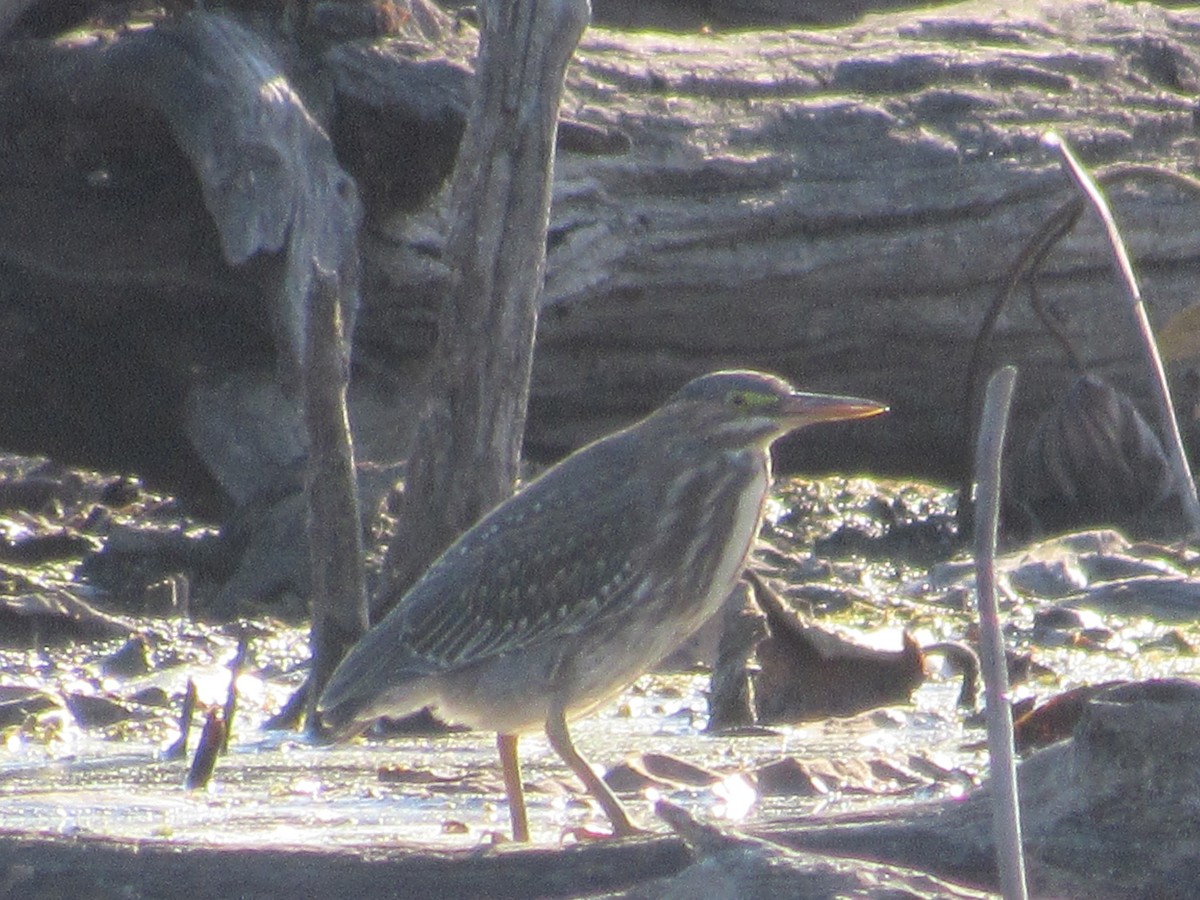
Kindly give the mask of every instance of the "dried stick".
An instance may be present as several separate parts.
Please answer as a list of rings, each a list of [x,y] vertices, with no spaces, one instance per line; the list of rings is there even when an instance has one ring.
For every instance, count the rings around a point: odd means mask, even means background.
[[[225,724],[218,710],[210,708],[201,732],[201,738],[185,781],[185,787],[189,790],[202,790],[209,784],[224,742]]]
[[[224,730],[220,752],[224,756],[228,751],[233,723],[237,708],[237,682],[244,668],[246,657],[248,652],[249,638],[244,632],[239,638],[235,656],[230,665],[230,680],[226,698],[223,707],[223,716]]]
[[[1157,387],[1156,393],[1162,427],[1166,432],[1166,448],[1176,482],[1184,501],[1184,513],[1188,521],[1192,538],[1200,535],[1200,502],[1184,448],[1162,359],[1156,344],[1137,280],[1124,243],[1110,208],[1100,188],[1080,163],[1064,139],[1051,131],[1044,137],[1047,144],[1059,151],[1065,169],[1080,191],[1100,217],[1113,254],[1114,264],[1120,275],[1137,323]]]
[[[977,445],[975,465],[976,478],[975,563],[979,610],[981,659],[984,682],[993,810],[993,834],[1003,897],[1007,900],[1024,900],[1028,897],[1023,856],[1012,720],[1007,671],[996,593],[995,560],[1000,501],[1001,461],[1009,409],[1017,372],[1016,367],[1006,366],[992,374],[986,389]]]
[[[1024,246],[984,318],[973,344],[967,368],[967,376],[961,408],[964,421],[973,414],[974,400],[983,377],[984,357],[1003,310],[1023,281],[1032,286],[1050,254],[1058,244],[1075,226],[1086,206],[1086,198],[1076,193],[1054,211],[1030,241]],[[1092,178],[1097,185],[1110,187],[1139,182],[1168,185],[1188,195],[1200,198],[1200,179],[1156,166],[1140,164],[1116,164],[1097,169]],[[1074,369],[1079,370],[1082,363],[1064,331],[1055,325],[1036,291],[1031,289],[1030,296],[1035,313],[1063,348]],[[965,531],[971,528],[973,510],[971,503],[967,502],[969,471],[964,471],[964,482],[959,510],[960,524]]]
[[[192,720],[197,702],[197,691],[194,681],[188,678],[180,719],[180,734],[178,738],[164,753],[164,759],[171,760],[185,759],[187,755],[187,746],[190,734]]]

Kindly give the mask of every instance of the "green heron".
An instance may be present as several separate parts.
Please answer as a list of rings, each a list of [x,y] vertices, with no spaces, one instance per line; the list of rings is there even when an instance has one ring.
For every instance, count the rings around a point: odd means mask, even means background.
[[[720,607],[738,581],[756,536],[770,482],[770,445],[783,435],[811,423],[867,417],[886,411],[883,404],[855,398],[798,392],[780,378],[753,371],[722,371],[695,378],[647,418],[574,452],[490,512],[445,551],[389,613],[360,640],[334,672],[318,703],[323,723],[337,733],[350,734],[381,717],[399,717],[433,706],[445,719],[496,733],[515,840],[529,840],[517,751],[518,735],[543,727],[552,747],[594,795],[619,836],[636,832],[619,800],[574,747],[566,722],[601,705],[671,652]]]

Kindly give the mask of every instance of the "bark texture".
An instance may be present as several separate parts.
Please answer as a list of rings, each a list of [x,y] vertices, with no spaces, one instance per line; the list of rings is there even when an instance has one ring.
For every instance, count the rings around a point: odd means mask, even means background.
[[[431,363],[428,401],[416,432],[398,518],[400,531],[387,553],[386,587],[374,605],[385,610],[400,597],[441,551],[492,507],[510,495],[518,477],[545,252],[557,124],[564,74],[590,13],[586,0],[505,0],[481,3],[482,26],[476,94],[450,192],[450,229],[446,259],[451,276],[438,320],[438,340]]]
[[[696,34],[588,32],[569,74],[565,114],[602,134],[590,152],[563,152],[558,165],[526,443],[534,454],[556,455],[647,410],[700,370],[749,364],[780,371],[807,386],[883,397],[894,405],[887,428],[862,429],[854,424],[797,437],[779,453],[783,464],[952,477],[962,474],[970,440],[964,409],[975,339],[1022,249],[1073,190],[1041,136],[1051,127],[1064,135],[1091,167],[1138,162],[1187,172],[1195,165],[1194,95],[1200,87],[1200,41],[1195,13],[1142,4],[1047,4],[1020,8],[979,1],[884,16],[833,30]],[[1050,255],[1039,282],[1041,300],[1086,365],[1141,398],[1147,380],[1101,232],[1086,218]],[[1114,187],[1112,199],[1157,321],[1190,302],[1199,265],[1195,195],[1145,176]],[[406,324],[393,332],[415,353],[427,345],[442,281],[435,214],[396,221],[367,244],[374,284],[395,286],[371,292],[368,313]],[[1018,435],[1072,381],[1072,364],[1021,290],[1005,309],[977,367],[1012,361],[1022,368],[1022,387],[1014,414]]]
[[[304,494],[307,501],[307,543],[309,550],[309,605],[312,617],[310,645],[312,661],[304,690],[310,724],[316,700],[339,662],[367,629],[369,621],[364,575],[361,517],[346,400],[349,371],[350,338],[345,323],[353,308],[354,286],[351,277],[346,284],[336,274],[317,271],[309,308],[307,350],[304,368],[304,405],[308,452]]]
[[[1195,164],[1193,113],[1198,71],[1197,20],[1147,5],[1065,4],[1002,11],[992,4],[968,4],[884,18],[834,31],[683,37],[594,35],[584,44],[572,86],[579,100],[598,109],[606,95],[624,98],[609,120],[631,133],[633,149],[626,157],[566,158],[560,170],[533,394],[531,444],[554,446],[603,422],[604,406],[647,405],[684,377],[717,365],[748,364],[781,370],[800,384],[885,398],[894,406],[886,428],[845,428],[796,437],[803,463],[942,476],[954,473],[969,450],[961,407],[975,334],[1023,245],[1073,189],[1039,139],[1048,127],[1061,131],[1091,165],[1146,161],[1185,170]],[[1087,219],[1049,258],[1040,291],[1087,364],[1140,399],[1147,378],[1101,232]],[[1196,198],[1172,186],[1142,183],[1117,191],[1112,199],[1157,319],[1191,302],[1200,264]],[[1016,428],[1042,410],[1070,379],[1068,361],[1021,294],[1008,307],[981,363],[1015,362],[1023,370]],[[583,416],[585,396],[599,401]]]

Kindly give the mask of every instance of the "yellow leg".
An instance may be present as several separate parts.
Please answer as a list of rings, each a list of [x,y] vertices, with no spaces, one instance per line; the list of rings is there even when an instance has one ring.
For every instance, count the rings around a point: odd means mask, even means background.
[[[640,829],[632,825],[622,805],[605,782],[594,772],[589,764],[577,751],[568,733],[564,711],[556,704],[552,704],[546,722],[546,734],[552,747],[578,777],[599,803],[610,820],[615,836],[627,836],[640,833]]]
[[[530,838],[520,770],[520,763],[518,753],[518,736],[514,734],[497,734],[497,744],[509,807],[514,841],[528,842]]]

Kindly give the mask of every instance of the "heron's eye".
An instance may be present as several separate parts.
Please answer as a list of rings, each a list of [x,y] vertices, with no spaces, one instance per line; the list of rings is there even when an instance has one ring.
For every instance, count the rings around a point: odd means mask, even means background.
[[[728,400],[731,405],[740,409],[748,409],[768,406],[773,402],[773,398],[767,394],[744,390],[736,390],[729,393]]]

